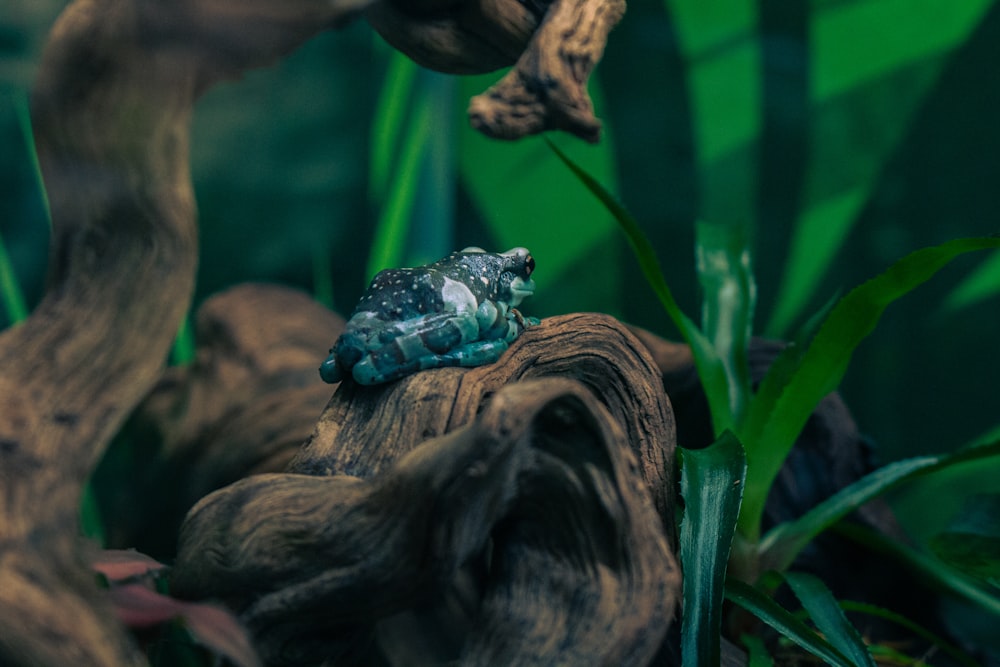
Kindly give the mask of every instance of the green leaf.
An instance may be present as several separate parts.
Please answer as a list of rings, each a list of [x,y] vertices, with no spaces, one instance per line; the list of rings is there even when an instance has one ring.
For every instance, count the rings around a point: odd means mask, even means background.
[[[548,142],[552,150],[614,217],[624,232],[635,254],[643,274],[671,319],[691,348],[696,368],[710,405],[715,433],[720,434],[733,424],[732,413],[729,407],[729,393],[725,369],[712,344],[691,319],[681,311],[667,285],[653,247],[636,221],[609,191],[553,144]]]
[[[968,497],[958,514],[954,517],[945,531],[933,537],[929,545],[936,556],[958,570],[985,580],[995,586],[1000,586],[1000,493],[982,493]]]
[[[190,316],[186,316],[180,324],[179,329],[171,350],[171,364],[179,366],[183,366],[191,364],[194,360],[196,355],[196,342],[194,332]]]
[[[80,507],[80,523],[82,534],[86,537],[100,545],[105,544],[105,538],[104,527],[95,493],[91,482],[88,482],[83,488]]]
[[[746,228],[742,226],[702,223],[696,226],[696,251],[698,276],[703,290],[702,329],[711,342],[727,376],[729,407],[735,424],[740,424],[752,394],[748,358],[748,354],[756,297],[756,287],[752,273]]]
[[[978,662],[949,642],[938,635],[931,632],[902,615],[887,609],[866,603],[854,601],[841,600],[840,605],[845,611],[864,614],[886,620],[906,629],[910,633],[920,637],[947,654],[957,662],[965,667],[981,667]],[[874,654],[876,646],[871,647]]]
[[[414,62],[400,52],[393,50],[388,54],[388,66],[373,115],[371,135],[371,162],[369,179],[371,199],[376,204],[382,201],[389,190],[393,163],[397,155],[396,149],[405,125],[404,121],[413,89],[418,67]]]
[[[0,303],[2,303],[7,320],[12,323],[22,322],[28,316],[28,309],[16,275],[3,241],[0,236]]]
[[[419,180],[420,163],[423,158],[431,132],[431,115],[432,101],[427,94],[419,95],[402,138],[403,143],[397,167],[388,190],[387,199],[378,219],[366,273],[370,278],[380,270],[401,265],[404,257],[407,225],[411,218]]]
[[[747,667],[773,667],[774,662],[770,655],[762,638],[755,635],[746,634],[742,634],[740,638],[741,643],[747,648],[748,656]]]
[[[848,522],[841,522],[834,527],[835,531],[877,552],[894,558],[914,571],[917,580],[947,591],[972,603],[983,610],[1000,617],[1000,597],[995,592],[987,590],[975,580],[949,567],[937,558],[921,552],[868,528]]]
[[[842,489],[794,520],[779,525],[768,532],[760,542],[759,549],[762,569],[771,569],[781,571],[789,567],[795,558],[814,537],[869,501],[908,479],[969,461],[1000,455],[1000,440],[989,444],[965,448],[952,453],[933,456],[918,457],[894,462],[880,468]]]
[[[754,615],[771,627],[817,657],[836,667],[856,667],[832,645],[809,628],[806,624],[773,600],[750,585],[740,581],[731,579],[726,582],[725,591],[726,598]]]
[[[723,588],[742,492],[742,484],[746,470],[746,462],[741,444],[732,433],[727,431],[710,447],[698,450],[681,449],[681,491],[684,501],[684,512],[680,532],[680,555],[683,566],[683,598],[681,654],[684,667],[719,664]]]
[[[875,667],[875,663],[859,633],[849,621],[828,587],[818,578],[807,573],[789,572],[782,576],[802,604],[819,631],[837,650],[848,658],[858,667]]]
[[[988,258],[959,284],[948,296],[942,305],[942,309],[946,312],[953,312],[973,305],[990,298],[996,298],[1000,293],[1000,253]]]
[[[749,463],[746,496],[740,521],[741,531],[753,541],[758,536],[764,504],[773,481],[808,418],[819,401],[839,385],[855,349],[877,324],[886,307],[930,278],[955,257],[974,250],[1000,248],[1000,237],[961,238],[916,251],[898,261],[882,274],[852,290],[836,305],[805,350],[795,360],[794,368],[783,367],[766,375],[750,406],[746,424],[739,434],[746,448]]]

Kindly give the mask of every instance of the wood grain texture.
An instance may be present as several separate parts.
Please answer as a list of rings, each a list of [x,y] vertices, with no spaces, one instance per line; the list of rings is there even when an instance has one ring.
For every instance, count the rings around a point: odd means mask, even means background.
[[[219,491],[197,504],[185,523],[172,586],[184,595],[221,597],[241,612],[269,665],[345,664],[435,664],[456,659],[460,664],[647,664],[659,649],[673,615],[679,592],[679,571],[626,430],[603,401],[583,380],[544,374],[497,387],[484,400],[482,388],[472,390],[473,379],[449,382],[482,369],[445,369],[420,373],[380,391],[343,384],[337,395],[360,391],[348,415],[369,414],[370,437],[339,441],[344,448],[376,447],[394,453],[366,459],[366,476],[291,473],[251,477]],[[458,414],[463,404],[449,388],[462,386],[481,398],[461,427],[421,442],[421,428],[437,421],[428,416],[452,404]],[[545,348],[571,358],[580,351],[540,336],[523,344],[527,357],[540,357]],[[509,375],[508,362],[516,369],[517,350],[491,367],[495,375]],[[308,462],[314,473],[322,469],[315,440]],[[357,409],[362,402],[378,404],[367,411]],[[337,466],[353,457],[338,454]],[[347,431],[358,436],[363,429],[355,425]],[[403,445],[383,439],[388,432]]]
[[[514,140],[548,130],[564,130],[592,143],[600,139],[601,122],[595,117],[587,87],[590,75],[603,54],[608,35],[625,12],[625,0],[553,0],[549,2],[522,2],[518,0],[425,0],[419,3],[384,0],[372,4],[365,13],[369,22],[392,45],[426,67],[440,71],[465,74],[479,73],[514,66],[496,85],[471,100],[468,112],[472,127],[492,138]]]
[[[217,78],[270,61],[345,14],[335,1],[285,3],[283,13],[309,13],[275,26],[263,2],[152,3],[123,0],[75,0],[55,23],[40,64],[31,104],[36,145],[52,213],[48,289],[41,303],[24,323],[0,333],[0,575],[0,663],[7,665],[137,665],[145,660],[120,629],[89,571],[77,536],[79,504],[84,483],[114,432],[159,376],[178,325],[189,305],[197,261],[197,235],[188,161],[190,117],[196,96]],[[244,40],[238,58],[208,40],[171,38],[196,33],[188,11],[197,6],[215,19],[214,31],[238,34],[248,25],[271,25],[268,37],[255,44]]]

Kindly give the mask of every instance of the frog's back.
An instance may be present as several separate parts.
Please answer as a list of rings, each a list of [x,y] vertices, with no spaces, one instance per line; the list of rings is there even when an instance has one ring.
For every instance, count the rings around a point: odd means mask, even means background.
[[[440,312],[446,307],[442,293],[445,278],[437,272],[422,268],[409,268],[387,269],[376,274],[367,290],[354,311],[355,315],[366,312],[381,320],[392,321],[400,321],[431,313]]]

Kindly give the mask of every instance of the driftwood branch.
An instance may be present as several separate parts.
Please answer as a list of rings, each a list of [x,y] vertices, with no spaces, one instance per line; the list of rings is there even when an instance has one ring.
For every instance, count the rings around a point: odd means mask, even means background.
[[[174,589],[192,596],[220,597],[241,612],[271,664],[317,664],[325,659],[419,664],[458,659],[464,664],[646,664],[659,648],[677,601],[680,580],[668,537],[674,508],[669,502],[673,440],[672,420],[658,373],[644,349],[620,324],[605,316],[583,315],[550,319],[517,340],[499,364],[473,369],[443,369],[421,373],[382,387],[340,386],[309,444],[291,464],[289,474],[252,477],[207,497],[187,517],[174,576]],[[663,517],[654,511],[651,488],[667,503]]]
[[[31,105],[36,144],[53,214],[49,287],[42,302],[26,322],[0,334],[0,624],[0,664],[116,666],[141,663],[143,658],[117,625],[86,567],[85,547],[76,539],[79,501],[84,483],[113,435],[160,375],[174,334],[190,303],[197,261],[197,235],[188,161],[190,119],[196,98],[215,82],[272,62],[317,33],[359,14],[371,4],[368,0],[180,0],[176,2],[141,2],[137,0],[74,0],[55,24],[41,62]],[[522,45],[544,21],[544,11],[526,13],[514,2],[467,9],[470,20],[484,30],[497,23],[506,35],[498,42],[505,58],[518,59]],[[494,58],[483,69],[497,66]]]
[[[473,127],[490,137],[512,140],[553,129],[566,131],[592,143],[600,138],[601,122],[595,117],[587,86],[592,70],[602,56],[609,32],[620,21],[625,9],[625,0],[553,0],[549,2],[521,2],[517,0],[426,0],[416,3],[385,0],[373,4],[365,13],[370,23],[389,43],[427,67],[445,72],[472,73],[488,71],[514,65],[498,84],[471,100],[468,113]]]

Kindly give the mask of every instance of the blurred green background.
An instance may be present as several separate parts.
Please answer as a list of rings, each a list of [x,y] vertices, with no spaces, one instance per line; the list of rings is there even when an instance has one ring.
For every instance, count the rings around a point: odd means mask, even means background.
[[[593,78],[592,93],[605,126],[603,142],[595,148],[563,135],[552,140],[617,194],[652,238],[675,296],[689,316],[700,311],[693,250],[695,220],[749,225],[753,232],[758,304],[755,330],[762,336],[785,337],[840,290],[847,291],[914,249],[952,238],[1000,232],[1000,3],[986,0],[814,0],[807,2],[728,0],[632,0]],[[196,301],[239,281],[264,280],[299,286],[347,315],[375,269],[424,262],[470,244],[498,250],[527,245],[538,260],[538,292],[524,310],[539,317],[581,310],[605,311],[673,338],[677,338],[611,219],[538,137],[513,144],[488,140],[469,130],[463,114],[468,101],[500,76],[450,77],[423,71],[389,50],[363,21],[316,39],[279,64],[211,90],[198,105],[193,132],[193,175],[200,209],[202,256]],[[873,439],[883,460],[953,449],[1000,427],[1000,255],[975,254],[957,261],[915,294],[890,307],[877,330],[859,349],[841,389],[862,428]],[[45,34],[65,1],[5,0],[0,10],[0,244],[8,263],[0,325],[4,327],[39,300],[44,284],[48,224],[30,147],[25,140],[27,96]],[[994,488],[1000,467],[978,465],[906,487],[894,500],[908,527],[920,537],[936,533],[968,492]]]

